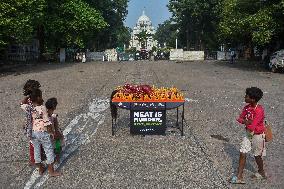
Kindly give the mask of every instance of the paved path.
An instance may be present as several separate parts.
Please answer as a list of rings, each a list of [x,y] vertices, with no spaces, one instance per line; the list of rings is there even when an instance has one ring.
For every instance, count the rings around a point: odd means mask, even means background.
[[[284,79],[283,74],[274,74],[243,65],[229,65],[224,62],[190,62],[178,63],[165,61],[151,62],[97,62],[82,64],[44,65],[28,68],[35,71],[22,71],[0,78],[0,97],[2,101],[1,112],[2,128],[0,132],[2,139],[0,161],[0,169],[1,173],[0,188],[283,188],[283,165],[284,156],[282,151],[283,147],[284,105]],[[153,84],[159,86],[175,86],[182,90],[187,98],[185,117],[186,119],[185,136],[181,137],[178,132],[170,132],[165,136],[133,136],[129,135],[128,121],[129,111],[119,110],[119,128],[115,137],[111,137],[111,121],[109,116],[108,99],[111,92],[117,85],[122,85],[127,82]],[[58,111],[61,126],[67,139],[61,163],[57,166],[63,173],[63,177],[55,178],[50,178],[46,175],[40,177],[34,169],[28,166],[27,141],[21,134],[20,127],[24,123],[23,116],[17,104],[21,98],[22,85],[29,78],[40,80],[45,98],[56,96],[59,101]],[[246,179],[247,185],[237,187],[230,185],[227,180],[237,168],[238,154],[238,144],[243,131],[241,127],[236,124],[235,119],[243,105],[244,88],[251,86],[257,86],[262,88],[265,93],[262,103],[266,109],[268,120],[272,121],[275,134],[275,140],[269,144],[266,168],[269,177],[267,181],[257,182]],[[256,171],[256,166],[252,158],[248,158],[245,174],[248,178],[252,172]],[[174,112],[168,112],[168,124],[172,125],[174,121]],[[222,137],[210,137],[217,134]]]

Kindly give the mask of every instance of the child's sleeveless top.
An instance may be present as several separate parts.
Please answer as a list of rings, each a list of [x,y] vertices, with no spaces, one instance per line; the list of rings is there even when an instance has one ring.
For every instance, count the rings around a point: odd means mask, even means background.
[[[33,126],[32,130],[34,131],[38,131],[42,132],[47,131],[47,126],[52,125],[52,122],[49,120],[46,108],[42,105],[40,106],[34,106],[32,112],[32,120]],[[28,104],[22,104],[21,107],[22,109],[27,110],[27,108]]]

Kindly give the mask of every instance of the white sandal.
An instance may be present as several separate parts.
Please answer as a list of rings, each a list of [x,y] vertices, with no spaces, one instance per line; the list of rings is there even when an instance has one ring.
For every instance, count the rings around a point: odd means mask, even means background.
[[[262,175],[257,172],[258,173],[253,174],[251,177],[252,179],[263,180],[267,178],[267,177]]]

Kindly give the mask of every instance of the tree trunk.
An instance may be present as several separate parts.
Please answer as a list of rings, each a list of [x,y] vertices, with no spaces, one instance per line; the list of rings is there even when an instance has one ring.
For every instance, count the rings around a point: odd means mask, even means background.
[[[100,42],[98,38],[97,40],[97,46],[96,48],[95,46],[96,50],[100,50]]]
[[[109,36],[109,39],[107,47],[108,45],[107,49],[108,47],[109,49],[113,46],[111,45],[112,43],[112,38],[113,37]]]
[[[65,48],[60,48],[59,53],[59,55],[60,63],[64,63],[66,58],[66,53]]]
[[[250,40],[249,45],[248,49],[249,47],[249,51],[250,55],[249,53],[250,59],[254,59],[254,49],[251,41]]]
[[[199,47],[200,49],[198,50],[203,51],[204,49],[203,38],[204,34],[204,30],[202,28],[201,33],[199,36]]]
[[[186,43],[187,51],[189,51],[190,47],[189,40],[190,36],[189,35],[189,23],[187,23],[186,34]]]
[[[39,61],[43,61],[44,59],[43,55],[44,51],[44,26],[42,25],[38,25],[37,30],[37,38],[39,42]]]
[[[250,40],[245,47],[245,57],[244,55],[245,59],[249,60],[252,59],[253,59],[254,55],[252,43]]]

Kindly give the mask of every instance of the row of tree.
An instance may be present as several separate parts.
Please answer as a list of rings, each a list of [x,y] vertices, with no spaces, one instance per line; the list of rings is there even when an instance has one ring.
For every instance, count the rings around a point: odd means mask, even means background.
[[[4,49],[10,44],[21,43],[25,43],[34,38],[39,39],[40,52],[41,54],[48,49],[56,49],[60,47],[82,48],[86,48],[98,50],[114,47],[117,45],[125,43],[128,39],[127,37],[129,34],[128,28],[124,27],[123,22],[127,14],[127,8],[128,0],[59,0],[2,0],[0,4],[0,49]]]
[[[162,43],[166,42],[170,46],[174,47],[175,40],[176,36],[179,40],[180,47],[188,49],[204,50],[209,49],[218,49],[222,43],[228,47],[245,46],[251,49],[254,47],[263,48],[271,47],[276,48],[283,48],[284,38],[284,0],[170,0],[168,6],[169,9],[172,14],[172,18],[162,24],[160,24],[157,30],[156,38]]]

